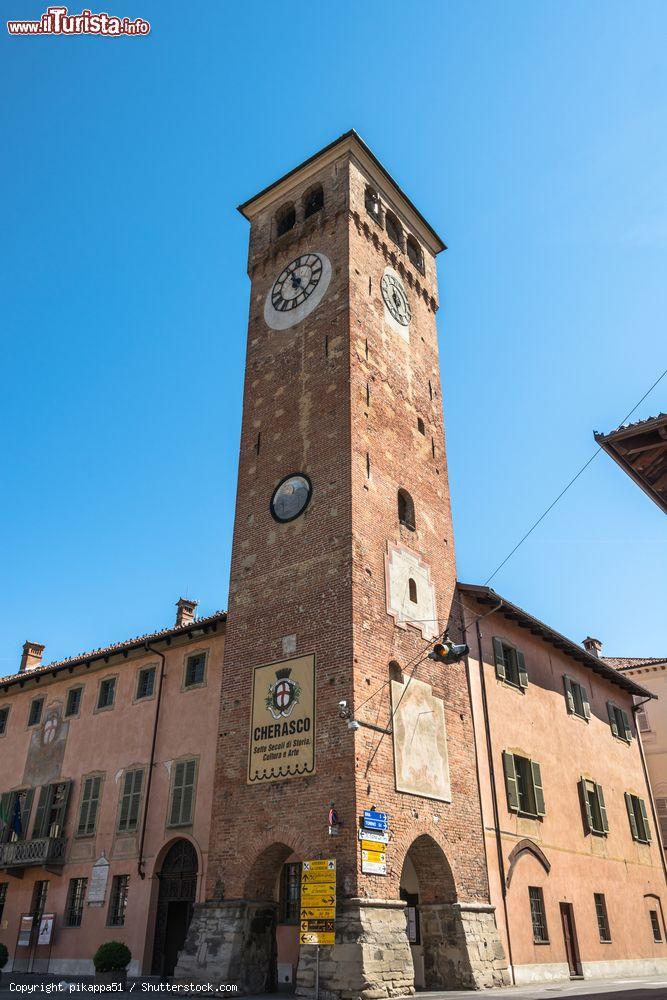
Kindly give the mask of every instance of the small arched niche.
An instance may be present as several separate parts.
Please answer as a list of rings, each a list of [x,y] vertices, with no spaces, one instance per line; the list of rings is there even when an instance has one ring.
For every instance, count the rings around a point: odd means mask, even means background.
[[[294,227],[296,220],[296,215],[294,203],[289,203],[281,207],[276,214],[275,220],[276,236],[279,237],[290,231]]]
[[[397,495],[398,517],[400,524],[412,530],[415,530],[415,511],[413,499],[406,489],[400,488]]]

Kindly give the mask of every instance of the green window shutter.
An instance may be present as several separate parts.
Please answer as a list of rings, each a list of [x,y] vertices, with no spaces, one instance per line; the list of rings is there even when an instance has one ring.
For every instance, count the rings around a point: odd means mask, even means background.
[[[643,839],[648,843],[650,843],[652,839],[650,827],[644,800],[642,798],[638,798],[639,805],[644,829],[644,835]]]
[[[3,793],[0,797],[0,843],[4,843],[8,840],[12,816],[11,808],[13,796],[11,792]]]
[[[615,707],[613,703],[608,701],[607,706],[609,720],[612,732],[614,736],[620,736],[619,731],[617,723]]]
[[[55,813],[52,818],[51,828],[55,837],[62,837],[64,833],[64,828],[67,809],[72,781],[66,781],[54,786],[54,804],[56,808]],[[47,830],[47,836],[50,831]]]
[[[181,811],[182,821],[183,824],[190,824],[192,821],[196,767],[196,763],[194,760],[186,761],[185,770],[183,796]]]
[[[581,685],[581,690],[582,700],[583,704],[584,716],[586,720],[590,720],[591,716],[591,709],[586,688],[584,685]]]
[[[621,709],[621,715],[623,727],[624,730],[621,734],[629,743],[632,739],[632,730],[627,713]]]
[[[605,834],[607,834],[609,830],[608,820],[602,786],[596,783],[595,788],[601,815],[602,825],[602,829]]]
[[[174,775],[174,781],[172,795],[172,799],[169,822],[171,826],[179,825],[181,821],[181,806],[183,798],[183,791],[185,764],[183,761],[176,764]]]
[[[589,834],[593,831],[593,821],[587,789],[586,779],[582,776],[579,782],[579,789],[585,828],[586,833]]]
[[[139,769],[133,772],[131,787],[131,796],[130,801],[128,829],[133,830],[137,828],[138,824],[141,800],[141,793],[143,781],[143,770]]]
[[[519,685],[523,688],[528,688],[528,675],[525,662],[524,653],[517,649],[516,651]]]
[[[35,788],[29,788],[24,794],[21,809],[21,826],[22,830],[20,840],[26,840],[28,836],[30,819],[35,791]]]
[[[88,834],[88,819],[90,808],[93,778],[86,778],[84,782],[83,791],[80,807],[79,817],[77,827],[77,835],[79,836]]]
[[[124,774],[120,813],[118,827],[120,832],[127,830],[128,826],[133,778],[133,772],[129,771]]]
[[[571,680],[567,675],[563,675],[563,678],[565,693],[567,708],[569,713],[574,713],[575,709],[574,699],[572,689],[572,684]]]
[[[632,795],[626,792],[625,797],[626,806],[630,825],[632,836],[634,840],[638,840],[639,838],[638,830],[634,810],[632,799],[633,799]]]
[[[33,834],[35,838],[42,838],[48,836],[48,831],[46,827],[51,808],[55,786],[51,785],[46,785],[41,787],[38,801]]]
[[[533,790],[536,813],[541,816],[545,815],[545,803],[541,775],[541,771],[539,763],[531,760],[531,767],[533,786]]]
[[[499,679],[505,680],[506,676],[506,665],[502,641],[498,637],[494,637],[493,640],[494,655],[495,659],[496,674]]]
[[[503,751],[503,764],[506,786],[509,811],[519,812],[519,799],[514,758],[513,754]]]

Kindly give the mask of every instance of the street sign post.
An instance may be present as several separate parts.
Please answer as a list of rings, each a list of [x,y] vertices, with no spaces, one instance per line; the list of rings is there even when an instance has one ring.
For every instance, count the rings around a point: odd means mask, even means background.
[[[319,998],[319,949],[320,945],[331,946],[335,944],[336,874],[336,864],[335,859],[318,860],[304,861],[302,865],[300,923],[299,941],[301,945],[313,945],[317,948],[316,965],[315,1000]]]

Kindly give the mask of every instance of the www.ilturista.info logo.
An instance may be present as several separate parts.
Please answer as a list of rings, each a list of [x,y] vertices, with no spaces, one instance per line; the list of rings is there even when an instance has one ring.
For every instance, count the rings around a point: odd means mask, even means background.
[[[276,671],[276,681],[268,686],[268,692],[265,702],[265,707],[276,721],[281,717],[288,717],[299,702],[301,688],[297,681],[290,678],[291,668],[283,668]]]
[[[58,35],[91,34],[112,37],[147,35],[150,31],[150,23],[142,18],[132,19],[110,15],[105,12],[94,13],[86,8],[78,14],[69,14],[67,8],[62,6],[50,6],[38,21],[27,20],[7,21],[8,32],[12,35]]]

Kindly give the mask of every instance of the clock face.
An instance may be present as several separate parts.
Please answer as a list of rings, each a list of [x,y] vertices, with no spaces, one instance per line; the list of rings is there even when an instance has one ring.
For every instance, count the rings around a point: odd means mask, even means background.
[[[270,505],[270,511],[275,520],[283,523],[293,520],[302,514],[306,508],[312,496],[312,486],[310,480],[305,474],[297,473],[284,478],[278,485],[273,494]]]
[[[328,287],[331,276],[331,266],[327,257],[322,253],[310,252],[298,257],[285,267],[276,278],[266,298],[264,312],[265,321],[273,329],[287,329],[304,319],[321,301]]]
[[[407,327],[411,320],[411,307],[404,287],[398,274],[388,267],[381,278],[381,290],[383,299],[392,317],[403,327]]]

